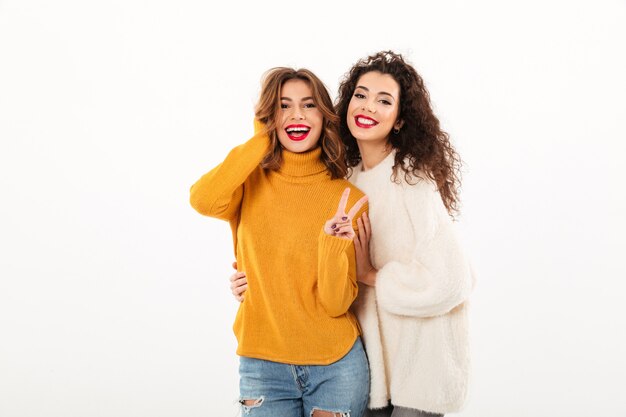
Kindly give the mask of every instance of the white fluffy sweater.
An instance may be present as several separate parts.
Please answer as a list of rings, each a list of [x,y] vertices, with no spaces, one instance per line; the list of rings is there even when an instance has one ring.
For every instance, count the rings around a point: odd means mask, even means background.
[[[378,164],[368,171],[361,171],[361,164],[354,168],[350,181],[368,195],[372,233],[370,251],[372,264],[378,270],[376,286],[371,287],[360,284],[359,295],[353,307],[360,323],[371,370],[370,408],[384,408],[390,400],[395,405],[438,413],[456,412],[462,408],[467,395],[469,367],[467,300],[474,285],[474,280],[470,265],[460,246],[453,224],[433,181],[414,178],[411,185],[404,181],[404,172],[399,170],[400,185],[391,180],[395,151]]]

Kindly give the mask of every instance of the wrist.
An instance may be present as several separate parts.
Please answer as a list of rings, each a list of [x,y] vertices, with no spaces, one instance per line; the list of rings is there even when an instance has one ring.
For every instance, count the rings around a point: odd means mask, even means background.
[[[370,268],[364,275],[362,282],[369,286],[375,286],[376,280],[376,276],[378,271],[372,266],[370,266]]]

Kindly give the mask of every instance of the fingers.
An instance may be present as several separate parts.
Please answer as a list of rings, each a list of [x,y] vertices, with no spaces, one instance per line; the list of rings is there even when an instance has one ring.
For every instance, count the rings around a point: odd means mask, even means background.
[[[229,280],[232,282],[236,281],[236,280],[246,276],[245,272],[238,272],[230,276]]]
[[[341,227],[339,227],[335,230],[335,234],[337,235],[341,235],[341,237],[347,237],[352,238],[354,234],[354,229],[353,229],[351,224],[348,224]]]
[[[341,216],[345,214],[345,212],[350,193],[350,189],[348,186],[344,191],[340,200],[337,212],[337,216]]]
[[[367,242],[367,235],[364,228],[362,216],[357,221],[359,240],[361,244]]]
[[[363,212],[363,214],[357,221],[359,233],[364,244],[369,244],[371,236],[371,228],[367,214]]]
[[[235,279],[237,280],[232,281],[230,286],[231,288],[231,290],[233,290],[242,286],[247,286],[247,280],[244,276],[243,278]]]
[[[347,222],[339,222],[334,224],[335,227],[331,227],[335,230],[337,230],[343,227],[347,226],[351,226],[351,222],[349,221],[345,221]]]
[[[348,214],[349,219],[350,218],[354,218],[359,211],[367,201],[368,197],[367,196],[363,196],[362,198],[358,200],[355,204],[350,210]]]
[[[232,292],[235,296],[240,295],[245,292],[248,288],[248,284],[246,280],[244,279],[243,278],[242,282],[237,281],[233,282],[230,288]]]
[[[365,252],[369,253],[369,242],[370,236],[367,234],[362,217],[357,220],[358,227],[358,231],[360,248],[363,252]]]
[[[242,292],[242,294],[235,294],[235,292],[233,292],[233,294],[236,300],[241,303],[242,302],[243,302],[245,296]]]
[[[325,223],[324,230],[327,234],[350,239],[354,239],[355,233],[352,224],[352,220],[368,200],[367,196],[364,196],[357,201],[347,214],[346,209],[351,189],[347,186],[344,190],[339,203],[337,211],[332,219],[331,219]]]
[[[355,235],[353,239],[355,252],[355,257],[357,269],[357,274],[358,274],[362,260],[364,257],[364,253],[362,248],[362,244],[359,237],[358,233],[355,233]]]
[[[231,276],[231,291],[237,301],[241,302],[245,299],[243,293],[248,289],[247,280],[245,277],[245,273],[238,273]]]
[[[368,243],[369,242],[371,235],[371,226],[369,218],[369,216],[365,211],[362,216],[364,226],[367,238]]]
[[[359,257],[360,257],[362,253],[364,253],[366,249],[367,242],[365,242],[362,233],[358,232],[360,233],[355,233],[354,242],[355,252],[358,258]]]

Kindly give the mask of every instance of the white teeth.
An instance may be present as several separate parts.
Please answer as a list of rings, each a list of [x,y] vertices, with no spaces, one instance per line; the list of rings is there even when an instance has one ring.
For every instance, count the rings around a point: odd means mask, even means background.
[[[361,118],[357,118],[357,121],[362,124],[370,125],[374,125],[376,122],[370,119]]]
[[[311,129],[304,127],[296,127],[294,128],[289,128],[285,130],[289,133],[294,132],[307,132]]]

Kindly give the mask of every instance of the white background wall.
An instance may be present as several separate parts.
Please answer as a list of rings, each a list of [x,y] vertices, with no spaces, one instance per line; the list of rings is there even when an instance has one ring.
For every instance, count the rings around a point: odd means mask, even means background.
[[[383,48],[403,52],[425,78],[438,115],[465,161],[461,233],[480,277],[473,299],[472,329],[474,369],[471,397],[463,417],[626,416],[624,395],[626,306],[624,155],[626,108],[626,1],[503,1],[358,2],[318,1],[233,2],[129,0],[89,1],[1,0],[0,11],[0,417],[236,416],[237,362],[231,326],[237,306],[228,289],[232,251],[227,224],[198,215],[188,204],[188,186],[252,133],[253,108],[262,72],[273,66],[303,66],[316,72],[335,94],[340,77],[359,58]]]

